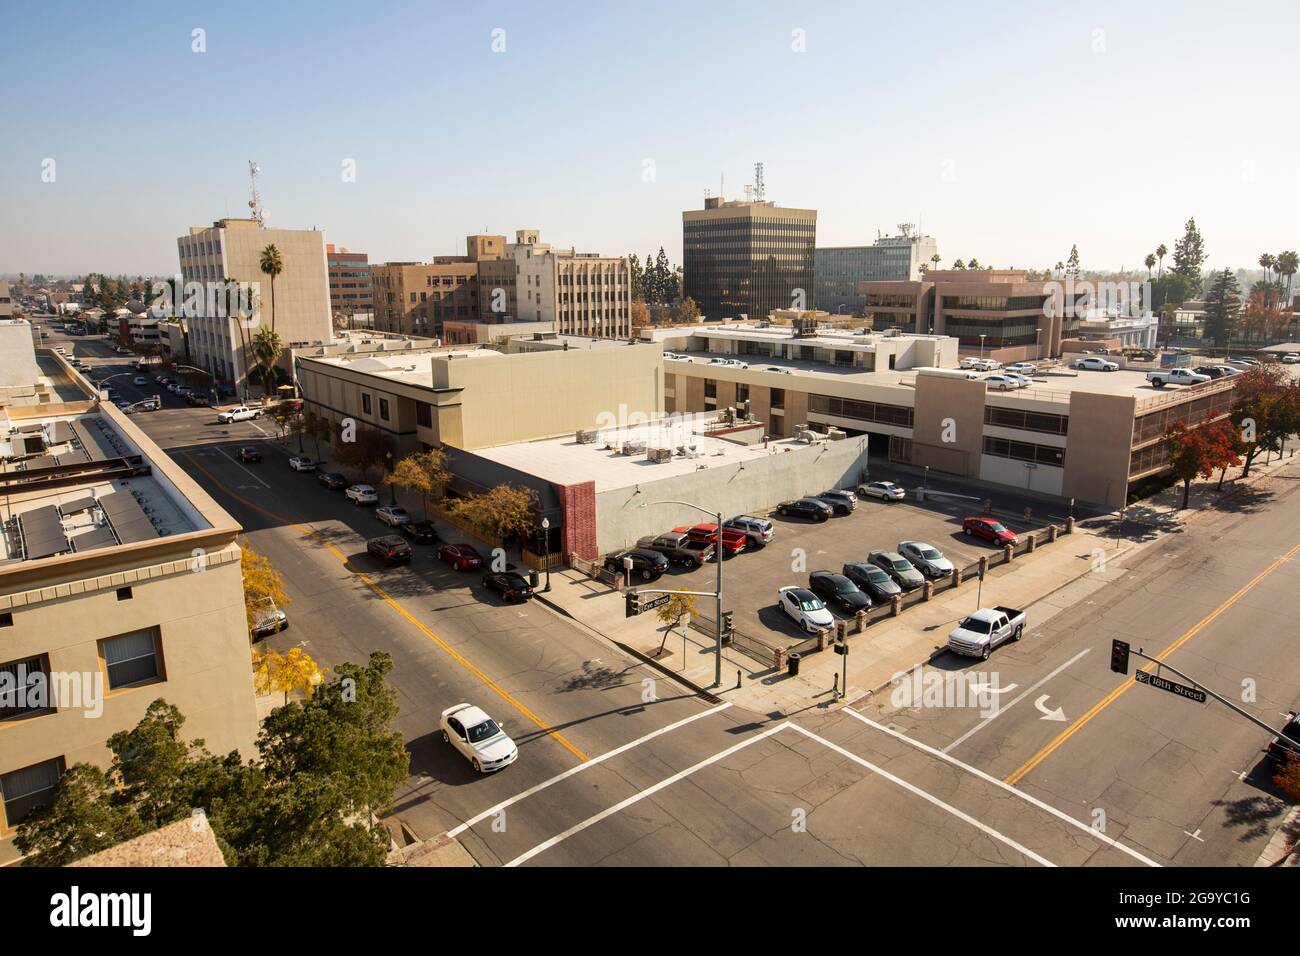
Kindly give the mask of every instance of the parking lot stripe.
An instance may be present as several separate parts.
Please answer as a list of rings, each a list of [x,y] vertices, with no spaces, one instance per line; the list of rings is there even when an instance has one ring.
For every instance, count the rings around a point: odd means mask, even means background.
[[[714,715],[731,707],[731,702],[725,702],[718,706],[677,721],[566,770],[513,796],[478,814],[447,832],[447,836],[454,838],[475,825],[509,807],[582,771],[635,748],[655,738],[678,729],[697,720]]]
[[[586,762],[589,758],[565,737],[545,723],[540,717],[437,635],[390,596],[365,573],[348,569],[375,594],[401,615],[465,669],[531,721],[546,735],[554,739],[581,761]],[[188,453],[182,453],[191,463],[229,496],[255,511],[275,520],[283,522],[315,540],[347,567],[348,558],[330,542],[319,537],[319,532],[309,526],[290,521],[248,500],[230,489]]]
[[[1161,867],[1159,863],[1148,858],[1105,834],[1098,831],[1052,806],[950,755],[879,723],[854,710],[844,708],[845,713],[872,727],[964,770],[983,780],[1009,792],[1103,842],[1152,867]]]
[[[1055,669],[1021,693],[1004,706],[999,706],[995,714],[982,720],[965,733],[954,740],[941,750],[945,753],[949,752],[989,724],[993,720],[1027,697],[1031,693],[1058,675],[1087,654],[1092,648],[1086,648]]]
[[[1131,687],[1136,683],[1135,676],[1131,675],[1019,768],[1006,778],[1006,782],[1014,785]],[[1235,604],[1266,578],[1300,552],[1300,544],[1297,544],[1240,588],[1214,610],[1170,644],[1156,656],[1156,662],[1164,660]],[[1148,672],[1158,665],[1146,662],[1139,670]]]

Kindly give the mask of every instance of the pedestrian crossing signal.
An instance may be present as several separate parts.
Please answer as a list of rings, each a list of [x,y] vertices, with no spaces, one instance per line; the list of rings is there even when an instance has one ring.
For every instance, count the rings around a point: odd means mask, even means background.
[[[1119,640],[1112,640],[1111,663],[1110,668],[1113,672],[1128,675],[1129,666],[1130,644]]]

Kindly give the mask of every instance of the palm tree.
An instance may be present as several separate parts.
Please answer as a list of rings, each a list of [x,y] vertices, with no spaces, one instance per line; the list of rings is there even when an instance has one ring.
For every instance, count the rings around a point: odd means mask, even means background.
[[[1270,274],[1274,269],[1277,261],[1272,253],[1265,253],[1260,256],[1258,262],[1264,273],[1264,281],[1266,286],[1270,284]]]
[[[1148,279],[1150,280],[1152,276],[1152,269],[1156,266],[1157,260],[1156,256],[1153,254],[1148,254],[1145,258],[1144,263],[1148,270]]]
[[[934,267],[937,268],[941,260],[940,256],[937,253],[932,256],[930,261],[932,262]]]
[[[1293,280],[1300,264],[1296,251],[1282,251],[1276,258],[1282,274],[1286,279],[1287,297],[1287,303],[1292,303]]]
[[[1166,245],[1162,243],[1156,249],[1155,254],[1159,263],[1158,273],[1158,277],[1162,277],[1163,273],[1163,259],[1168,253],[1168,249]]]
[[[964,270],[966,267],[964,261],[960,259],[956,259],[953,264],[953,270]]]
[[[1054,271],[1058,277],[1064,272],[1065,266],[1064,262],[1057,260],[1059,261],[1055,264]]]
[[[976,270],[982,268],[977,258],[972,258],[967,265],[967,269]]]
[[[274,286],[275,278],[283,272],[283,263],[281,255],[277,247],[273,244],[269,244],[262,250],[260,264],[260,271],[270,277],[271,331],[274,332],[275,328],[274,295]]]
[[[264,394],[269,397],[273,394],[275,377],[275,364],[283,352],[281,340],[276,332],[272,329],[261,327],[253,338],[252,345],[253,353],[262,369],[262,373]]]

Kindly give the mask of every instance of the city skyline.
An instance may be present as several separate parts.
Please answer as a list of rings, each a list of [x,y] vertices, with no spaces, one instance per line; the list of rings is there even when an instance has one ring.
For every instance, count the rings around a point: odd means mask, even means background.
[[[783,206],[818,209],[817,246],[862,245],[908,221],[936,238],[944,265],[960,257],[999,267],[1048,268],[1078,244],[1084,269],[1137,270],[1158,243],[1172,244],[1192,216],[1206,239],[1209,268],[1253,268],[1262,250],[1287,248],[1300,136],[1277,118],[1288,48],[1300,19],[1294,11],[1269,10],[1270,30],[1259,30],[1249,9],[1228,21],[1200,4],[1171,18],[1110,4],[1044,19],[1029,6],[1003,3],[994,14],[941,6],[890,14],[843,5],[805,12],[774,4],[691,11],[690,30],[673,11],[616,11],[585,19],[563,4],[539,11],[490,6],[473,10],[396,5],[364,30],[327,4],[308,22],[291,10],[258,10],[258,31],[248,30],[250,7],[179,11],[148,4],[125,13],[69,2],[13,15],[0,47],[12,69],[5,124],[17,133],[0,162],[0,200],[25,233],[0,235],[0,271],[169,275],[176,270],[174,235],[190,225],[247,213],[249,158],[260,163],[262,197],[271,227],[324,230],[327,242],[368,253],[372,263],[458,253],[464,234],[539,228],[556,242],[615,256],[658,250],[681,263],[681,212],[702,207],[706,191],[740,199],[758,161],[765,163],[768,198]],[[114,51],[148,51],[108,69],[98,57],[49,60],[37,37],[92,36]],[[1213,71],[1187,52],[1211,28],[1222,46]],[[437,36],[438,43],[394,54],[395,36]]]

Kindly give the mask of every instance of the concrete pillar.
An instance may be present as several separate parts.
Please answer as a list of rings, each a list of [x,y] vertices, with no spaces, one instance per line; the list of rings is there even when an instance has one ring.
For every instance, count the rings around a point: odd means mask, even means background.
[[[1048,533],[1048,539],[1049,543],[1057,541],[1059,530],[1057,525],[1053,524],[1049,526]]]
[[[960,568],[954,567],[951,575],[952,585],[955,588],[960,586],[962,582],[962,571]]]
[[[926,580],[923,585],[923,600],[928,601],[932,599],[934,585],[931,580]]]
[[[867,624],[867,613],[864,611],[858,611],[855,616],[856,628],[856,632],[859,633],[863,632],[866,628]]]
[[[987,573],[989,565],[989,560],[987,555],[982,555],[979,559],[979,574],[982,576]]]
[[[891,597],[891,616],[898,616],[901,612],[902,599],[901,595],[895,595]]]
[[[778,647],[773,649],[773,667],[775,671],[779,672],[783,670],[785,665],[786,649]]]
[[[1067,519],[1064,533],[1069,534],[1073,533],[1075,525],[1075,520],[1073,516],[1067,517]]]
[[[1005,545],[1003,548],[1003,563],[1009,563],[1013,558],[1013,545]]]
[[[1032,532],[1028,537],[1027,542],[1027,553],[1032,553],[1036,550],[1037,534]]]
[[[825,628],[819,628],[817,632],[817,645],[819,651],[824,651],[829,643],[829,629]]]

